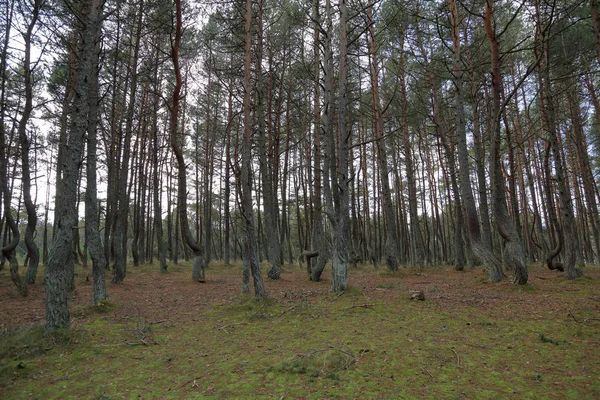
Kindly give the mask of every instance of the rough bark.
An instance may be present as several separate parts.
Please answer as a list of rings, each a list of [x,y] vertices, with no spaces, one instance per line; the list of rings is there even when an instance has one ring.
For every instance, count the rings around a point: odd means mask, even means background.
[[[91,71],[91,80],[89,86],[89,108],[87,134],[87,153],[86,176],[85,209],[85,226],[88,250],[92,261],[93,285],[93,298],[94,304],[100,304],[106,300],[106,291],[105,274],[107,266],[107,262],[100,236],[99,227],[99,215],[97,193],[97,133],[99,100],[98,79],[98,69],[96,68]],[[100,52],[100,42],[97,41],[93,55],[92,65],[98,65]],[[92,22],[98,24],[100,20]]]
[[[67,274],[72,263],[73,226],[77,223],[77,211],[76,207],[77,193],[77,183],[83,156],[84,144],[88,123],[89,102],[88,97],[91,80],[95,75],[98,66],[94,64],[96,45],[99,39],[104,1],[98,0],[88,0],[80,2],[76,21],[76,29],[80,36],[77,49],[78,60],[77,71],[77,81],[68,141],[68,150],[62,170],[63,174],[62,179],[58,180],[55,206],[56,210],[56,232],[49,254],[49,259],[45,271],[46,305],[46,329],[51,330],[68,327],[70,322],[67,300]]]
[[[491,177],[492,199],[492,206],[496,227],[501,237],[505,240],[504,265],[512,274],[510,280],[512,284],[527,284],[528,276],[523,246],[513,221],[508,212],[505,191],[505,182],[502,170],[500,149],[501,145],[501,131],[500,127],[502,86],[502,80],[500,68],[500,56],[499,45],[493,23],[493,0],[486,0],[486,6],[484,16],[484,25],[491,49],[492,95],[491,103],[490,158],[489,165]]]
[[[333,189],[333,201],[335,212],[333,220],[334,234],[332,257],[332,292],[340,292],[346,290],[348,285],[347,264],[349,250],[349,185],[350,179],[348,175],[350,131],[347,126],[348,82],[347,43],[347,11],[346,0],[339,0],[340,13],[339,20],[339,32],[338,101],[338,134],[337,153],[335,150],[334,137],[329,138],[329,142],[331,154],[337,154],[337,163],[330,159],[330,178]]]
[[[453,76],[455,88],[455,133],[457,148],[458,166],[459,164],[458,174],[462,199],[466,216],[467,226],[473,252],[482,263],[491,282],[497,282],[503,279],[502,265],[500,259],[493,252],[489,242],[486,242],[482,236],[479,219],[471,185],[470,174],[471,170],[466,137],[466,122],[464,112],[463,79],[463,71],[461,65],[461,52],[459,22],[458,12],[455,0],[450,0],[450,4],[453,42]]]

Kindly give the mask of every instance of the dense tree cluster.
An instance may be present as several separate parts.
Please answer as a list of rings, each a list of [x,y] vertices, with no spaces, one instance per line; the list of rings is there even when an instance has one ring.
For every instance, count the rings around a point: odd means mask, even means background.
[[[581,275],[583,265],[600,261],[600,224],[597,187],[600,105],[596,89],[600,84],[600,22],[597,0],[450,1],[327,0],[163,1],[81,0],[5,0],[0,7],[0,180],[2,249],[0,270],[7,262],[16,287],[23,296],[43,263],[47,298],[47,328],[69,326],[67,295],[74,288],[73,265],[92,261],[95,303],[106,300],[105,273],[110,270],[115,285],[126,279],[128,259],[135,265],[159,260],[161,272],[181,259],[194,258],[192,278],[201,281],[211,260],[243,260],[242,289],[249,292],[251,277],[256,296],[265,294],[259,262],[268,261],[267,278],[279,279],[282,263],[305,262],[309,279],[319,281],[326,264],[331,261],[333,291],[347,288],[347,267],[359,263],[383,264],[390,270],[445,262],[460,270],[481,264],[493,283],[508,277],[514,285],[528,283],[527,265],[539,261],[572,279]],[[27,270],[24,279],[19,273],[19,261]]]

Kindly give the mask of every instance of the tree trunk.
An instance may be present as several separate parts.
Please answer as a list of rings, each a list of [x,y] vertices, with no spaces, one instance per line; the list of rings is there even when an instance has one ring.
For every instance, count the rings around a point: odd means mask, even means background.
[[[57,183],[56,200],[55,204],[56,212],[56,230],[54,239],[50,250],[48,264],[45,271],[46,305],[46,329],[51,330],[68,327],[70,322],[67,300],[67,274],[73,262],[72,257],[73,227],[77,222],[77,211],[76,207],[77,193],[77,183],[83,155],[85,135],[88,128],[89,98],[88,98],[91,81],[96,76],[97,66],[95,53],[100,37],[102,18],[103,1],[97,0],[88,0],[80,3],[77,9],[76,30],[80,32],[80,40],[77,47],[78,61],[77,80],[73,111],[71,116],[70,131],[68,142],[69,151],[66,157],[62,177]]]
[[[339,73],[338,112],[337,153],[333,136],[328,139],[330,154],[337,154],[337,167],[335,160],[330,159],[330,178],[333,196],[334,212],[333,216],[334,236],[332,256],[332,292],[340,292],[346,290],[348,285],[347,262],[349,247],[349,194],[348,159],[350,132],[347,126],[347,113],[348,93],[347,86],[348,82],[347,45],[347,13],[346,0],[339,0],[340,13],[339,28]]]
[[[259,261],[258,246],[254,221],[254,212],[252,204],[252,190],[251,186],[252,178],[251,166],[252,162],[252,120],[250,111],[251,89],[251,52],[252,32],[251,28],[252,16],[252,4],[251,0],[246,0],[245,27],[245,49],[244,80],[244,97],[243,101],[244,123],[244,133],[242,145],[241,156],[242,156],[240,173],[241,193],[241,210],[245,235],[243,259],[243,291],[249,291],[249,282],[251,273],[253,279],[255,296],[259,298],[266,295],[262,278]]]
[[[500,148],[501,143],[500,119],[502,112],[501,108],[502,86],[502,79],[500,71],[500,59],[499,46],[493,23],[493,0],[486,0],[486,7],[484,15],[484,25],[491,49],[492,79],[491,125],[490,136],[491,145],[490,152],[490,166],[492,194],[492,207],[497,230],[502,238],[506,241],[504,255],[504,264],[512,272],[511,283],[516,284],[527,284],[528,275],[522,243],[513,221],[508,212],[505,191],[505,183],[502,171]]]
[[[92,261],[93,285],[93,300],[96,305],[100,304],[106,300],[106,291],[105,274],[107,266],[107,262],[101,240],[99,230],[99,217],[97,193],[97,133],[99,100],[98,77],[98,68],[93,68],[91,72],[91,79],[89,85],[89,108],[87,132],[87,152],[85,206],[85,229],[89,253]],[[98,65],[101,48],[99,40],[95,44],[95,50],[93,54],[92,65]],[[93,22],[99,24],[100,20]],[[100,30],[99,25],[96,29]]]
[[[453,39],[453,75],[456,92],[455,97],[456,140],[459,169],[458,173],[462,198],[465,209],[468,230],[472,248],[475,255],[483,264],[491,282],[499,282],[503,277],[501,261],[493,252],[489,242],[483,240],[476,206],[471,186],[470,173],[470,167],[466,136],[463,95],[463,74],[460,58],[460,34],[458,13],[455,0],[450,0],[450,4]]]
[[[33,89],[31,61],[31,44],[33,37],[33,31],[37,22],[41,5],[40,0],[34,0],[32,5],[31,16],[28,26],[23,38],[25,47],[24,52],[24,60],[23,71],[25,95],[25,102],[22,115],[18,127],[18,132],[21,148],[21,158],[22,180],[23,199],[27,213],[27,224],[24,237],[27,253],[28,264],[26,278],[26,283],[31,284],[35,283],[39,261],[39,250],[34,240],[37,223],[36,207],[31,197],[31,177],[29,159],[30,144],[27,134],[27,127],[33,107]]]
[[[375,39],[375,27],[373,21],[373,3],[369,0],[369,4],[367,8],[367,16],[369,24],[369,63],[370,67],[374,137],[377,147],[378,163],[380,170],[380,174],[386,237],[384,248],[386,265],[390,271],[398,271],[398,245],[396,221],[389,182],[390,174],[388,163],[387,151],[383,136],[383,118],[381,110],[379,95],[379,69],[377,57],[377,49]]]
[[[177,206],[182,237],[185,244],[193,251],[194,257],[192,279],[205,282],[205,274],[201,246],[193,240],[189,226],[189,222],[187,214],[187,182],[185,161],[183,155],[184,131],[179,129],[179,107],[182,85],[182,79],[179,61],[179,54],[182,31],[182,12],[180,0],[175,0],[176,10],[176,17],[175,34],[171,50],[172,59],[173,63],[176,81],[173,89],[170,125],[170,136],[172,149],[177,161],[178,171],[178,183]]]
[[[138,75],[137,67],[139,56],[141,33],[144,10],[144,0],[139,3],[138,19],[136,23],[136,30],[134,40],[133,54],[129,64],[131,79],[129,89],[129,95],[125,126],[125,134],[122,145],[122,161],[118,170],[118,179],[116,185],[116,192],[117,206],[114,233],[114,256],[113,275],[112,282],[116,284],[121,284],[125,278],[126,274],[127,250],[127,227],[129,211],[129,198],[127,194],[127,184],[129,173],[130,150],[133,131],[133,121],[136,104],[137,85]]]
[[[323,224],[323,209],[322,198],[323,178],[321,172],[323,168],[321,160],[322,152],[322,130],[327,128],[321,125],[320,88],[320,51],[319,46],[320,36],[319,31],[320,18],[319,7],[320,0],[313,0],[313,6],[312,10],[314,25],[313,50],[314,60],[313,70],[315,75],[314,78],[314,109],[313,113],[314,125],[313,129],[315,136],[313,144],[314,148],[314,157],[313,161],[314,177],[314,192],[312,221],[311,248],[315,249],[318,253],[318,257],[307,259],[307,266],[310,279],[315,282],[320,281],[322,273],[328,260],[329,247],[325,235]],[[330,44],[327,48],[329,52],[325,54],[326,62],[328,62],[328,56],[331,56]],[[326,85],[333,84],[332,77],[330,82],[326,80]],[[324,89],[331,94],[332,87]],[[327,70],[325,77],[329,77]]]

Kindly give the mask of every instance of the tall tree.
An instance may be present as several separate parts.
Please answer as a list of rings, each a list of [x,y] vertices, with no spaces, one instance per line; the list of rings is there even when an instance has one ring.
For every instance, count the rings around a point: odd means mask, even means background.
[[[387,149],[383,134],[383,117],[381,109],[379,91],[379,64],[377,54],[378,52],[375,33],[375,25],[373,21],[373,2],[370,0],[367,8],[369,55],[369,61],[371,82],[372,104],[374,139],[376,140],[378,164],[380,171],[380,175],[386,236],[385,249],[385,259],[387,267],[391,271],[396,271],[398,268],[398,250],[397,227],[389,180],[390,174],[388,163]]]
[[[502,115],[502,105],[501,100],[503,92],[500,50],[494,22],[494,0],[486,0],[484,16],[484,26],[489,41],[491,52],[492,94],[490,109],[491,126],[490,133],[490,157],[489,166],[491,178],[492,198],[492,208],[497,231],[506,242],[504,252],[504,264],[512,273],[510,280],[514,284],[526,284],[528,280],[528,274],[522,242],[513,220],[509,215],[506,200],[505,180],[503,175],[501,159],[501,132],[500,119]]]
[[[257,238],[254,222],[254,215],[252,193],[252,167],[252,146],[253,142],[252,127],[253,123],[250,110],[252,90],[251,83],[251,61],[252,27],[253,14],[251,0],[246,0],[245,15],[245,46],[244,77],[244,88],[243,109],[244,131],[241,153],[241,167],[239,173],[241,189],[241,210],[245,235],[243,257],[243,279],[242,288],[244,292],[249,292],[250,275],[252,275],[254,287],[255,297],[262,297],[266,294],[260,269]]]
[[[466,123],[464,109],[463,82],[463,72],[461,58],[460,20],[455,0],[449,1],[452,32],[453,49],[453,77],[455,89],[455,133],[459,168],[458,173],[462,198],[465,209],[468,230],[473,251],[476,257],[482,262],[490,280],[494,282],[500,281],[504,276],[500,259],[494,254],[489,242],[485,241],[482,235],[476,206],[471,185],[471,171],[467,146],[466,131]]]
[[[349,149],[350,131],[347,126],[348,88],[347,20],[348,16],[346,0],[339,0],[339,49],[337,115],[337,132],[331,127],[325,138],[327,156],[325,166],[328,173],[324,186],[327,203],[327,215],[334,229],[332,253],[332,291],[337,292],[344,291],[348,286],[347,263],[349,248],[349,185],[350,179],[348,175],[349,169]],[[326,0],[326,14],[328,29],[327,46],[331,42],[332,10],[330,1]],[[326,79],[333,79],[333,65],[332,54],[326,52]],[[329,118],[333,119],[333,104],[325,104],[328,108]],[[333,90],[333,85],[326,84],[325,90]]]
[[[205,282],[205,272],[203,264],[202,248],[193,238],[190,230],[187,209],[187,181],[186,166],[183,153],[184,135],[184,129],[180,129],[179,120],[180,116],[179,113],[182,85],[183,83],[179,56],[180,52],[182,33],[182,11],[181,0],[175,0],[176,14],[174,38],[172,38],[171,49],[171,56],[173,64],[175,76],[175,84],[173,89],[170,119],[170,132],[171,146],[177,162],[177,181],[178,185],[177,194],[177,208],[182,237],[186,246],[190,248],[194,254],[194,258],[192,278],[201,282]]]
[[[85,139],[88,126],[89,100],[89,91],[91,82],[94,78],[98,67],[95,52],[100,37],[103,14],[104,0],[80,0],[74,4],[73,10],[77,16],[74,18],[75,30],[78,36],[77,47],[77,79],[68,139],[68,151],[62,169],[63,175],[57,183],[55,214],[56,221],[55,236],[50,249],[48,263],[45,270],[46,308],[46,329],[51,330],[70,326],[70,322],[67,297],[69,265],[73,263],[72,253],[73,233],[72,227],[76,224],[78,212],[76,207],[78,178],[83,157]]]
[[[37,216],[36,207],[32,198],[31,191],[31,181],[32,183],[29,155],[31,149],[30,140],[27,133],[28,125],[33,109],[33,84],[32,77],[35,66],[31,62],[31,47],[33,38],[33,33],[39,18],[40,9],[43,5],[42,0],[33,0],[30,19],[23,37],[25,46],[24,53],[23,72],[25,95],[25,102],[18,128],[19,141],[21,146],[21,159],[22,181],[23,199],[27,214],[27,224],[24,238],[27,251],[28,266],[27,270],[26,281],[29,284],[35,283],[39,261],[39,249],[34,240],[34,237],[37,225]]]

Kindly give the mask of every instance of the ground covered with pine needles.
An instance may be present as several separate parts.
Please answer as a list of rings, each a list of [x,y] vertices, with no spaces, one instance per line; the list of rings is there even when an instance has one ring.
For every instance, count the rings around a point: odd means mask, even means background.
[[[600,399],[600,267],[586,267],[584,277],[569,282],[562,274],[536,266],[530,268],[530,282],[524,286],[512,286],[506,281],[491,285],[480,268],[459,273],[447,266],[429,267],[424,270],[403,269],[395,274],[365,266],[349,270],[350,289],[342,294],[330,293],[329,269],[325,270],[323,282],[309,282],[302,267],[286,266],[279,281],[265,281],[269,298],[260,300],[241,294],[241,266],[210,265],[206,283],[192,282],[190,264],[170,265],[170,272],[161,275],[157,265],[130,266],[124,285],[108,285],[108,303],[92,306],[91,271],[77,267],[77,289],[70,299],[72,329],[48,334],[44,332],[44,294],[41,282],[30,287],[30,297],[19,298],[6,270],[0,272],[0,399],[94,398],[98,399],[137,398],[290,398],[375,398],[474,399],[499,398]]]

